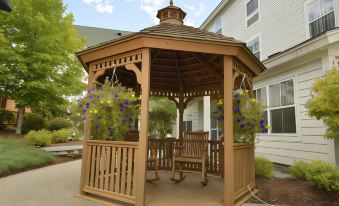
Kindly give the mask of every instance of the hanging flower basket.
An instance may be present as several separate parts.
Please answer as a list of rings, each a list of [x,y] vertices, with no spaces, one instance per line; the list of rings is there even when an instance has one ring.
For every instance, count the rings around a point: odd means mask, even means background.
[[[82,111],[77,114],[82,116],[84,120],[88,117],[91,121],[91,139],[100,140],[111,140],[120,141],[125,139],[127,131],[135,128],[135,120],[138,118],[140,106],[139,101],[132,89],[127,89],[117,82],[111,83],[110,81],[106,80],[104,84],[96,83],[95,87],[91,90],[88,90],[85,98],[79,101],[79,109]]]
[[[263,106],[258,102],[250,97],[247,90],[235,90],[233,96],[233,134],[235,143],[254,143],[255,134],[262,133],[267,133],[268,129],[266,117]],[[217,102],[217,110],[212,113],[212,117],[217,121],[219,129],[221,130],[221,133],[223,133],[224,121],[224,107],[223,98]]]

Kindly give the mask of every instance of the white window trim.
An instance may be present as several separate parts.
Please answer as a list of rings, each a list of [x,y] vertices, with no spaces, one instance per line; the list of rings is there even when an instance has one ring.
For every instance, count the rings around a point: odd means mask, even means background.
[[[296,82],[294,77],[290,77],[292,78],[288,78],[274,82],[275,83],[270,83],[264,86],[254,88],[254,90],[260,89],[262,88],[266,88],[266,93],[267,109],[264,111],[267,111],[267,117],[268,125],[271,126],[270,123],[271,123],[270,114],[270,110],[271,110],[294,107],[295,108],[295,112],[296,132],[294,133],[272,133],[271,129],[268,130],[268,133],[260,133],[260,136],[280,136],[295,137],[299,137],[299,130],[298,125],[299,127],[298,120],[298,113],[296,101],[296,94],[297,96],[296,90],[297,90],[295,82]],[[291,80],[293,81],[294,99],[294,103],[293,105],[283,106],[278,107],[270,108],[269,103],[269,86],[283,82]],[[280,94],[281,92],[281,86],[280,88]]]
[[[250,38],[246,41],[246,46],[252,41],[257,38],[259,38],[259,47],[260,59],[258,60],[262,61],[262,46],[261,37],[261,33],[259,33],[255,35]]]
[[[223,34],[223,19],[224,18],[220,17],[213,23],[213,29],[215,34],[217,32],[216,27],[216,22],[220,20],[221,24],[221,34]]]
[[[246,29],[248,29],[255,25],[259,22],[261,18],[260,11],[261,10],[260,7],[260,0],[258,0],[258,9],[253,12],[248,16],[247,15],[247,4],[249,0],[245,0],[244,3],[245,1],[245,21]],[[258,14],[258,20],[252,24],[253,25],[248,26],[247,21],[256,14],[257,12]]]
[[[314,21],[316,21],[317,20],[322,17],[320,17],[317,19],[312,21],[312,22],[309,22],[308,13],[308,5],[317,0],[307,0],[306,2],[305,0],[304,7],[305,25],[306,35],[307,39],[311,38],[310,30],[309,25],[309,24],[313,22]],[[337,27],[337,12],[336,14],[337,8],[337,0],[333,0],[334,4],[334,13],[335,17],[334,18],[335,24]],[[326,15],[331,12],[329,12],[324,15]]]

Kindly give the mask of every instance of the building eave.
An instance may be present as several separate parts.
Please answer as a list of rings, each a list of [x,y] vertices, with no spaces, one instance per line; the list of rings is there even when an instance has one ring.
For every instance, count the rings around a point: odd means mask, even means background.
[[[210,25],[210,24],[222,11],[232,0],[222,0],[219,4],[205,20],[199,28],[205,30],[206,30],[207,26]]]
[[[337,42],[339,42],[339,27],[334,29],[326,32],[320,35],[305,41],[280,53],[277,54],[263,61],[263,63],[267,69],[268,70],[272,70],[272,69],[284,64],[288,63],[294,60],[325,49],[331,44]]]

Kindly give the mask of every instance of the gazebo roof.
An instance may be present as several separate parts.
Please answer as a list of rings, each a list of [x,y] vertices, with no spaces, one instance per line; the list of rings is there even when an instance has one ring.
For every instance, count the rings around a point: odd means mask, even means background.
[[[91,64],[94,67],[94,71],[105,70],[104,76],[109,76],[112,72],[110,68],[122,66],[127,63],[120,63],[122,59],[124,61],[132,58],[130,54],[134,55],[144,48],[150,48],[151,90],[154,95],[169,95],[168,93],[174,93],[170,95],[177,96],[183,92],[185,93],[200,92],[194,96],[204,95],[206,91],[216,91],[220,92],[223,83],[224,61],[224,56],[233,56],[233,68],[251,79],[266,69],[247,47],[245,43],[225,36],[189,26],[184,25],[181,23],[184,17],[181,9],[172,5],[159,11],[160,24],[142,30],[125,36],[90,47],[77,53],[78,58],[84,66],[87,72]],[[125,85],[131,87],[135,87],[136,78],[132,71],[123,69],[119,69],[117,72],[120,81]],[[139,68],[141,59],[134,61]],[[103,77],[98,76],[101,82]]]

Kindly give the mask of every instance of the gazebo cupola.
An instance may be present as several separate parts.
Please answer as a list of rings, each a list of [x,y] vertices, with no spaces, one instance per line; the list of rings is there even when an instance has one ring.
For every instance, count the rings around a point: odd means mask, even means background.
[[[183,19],[185,18],[186,14],[185,12],[181,10],[182,9],[173,5],[173,0],[171,0],[169,6],[158,11],[157,16],[160,20],[160,24],[165,23],[175,24],[179,25],[183,25]]]

